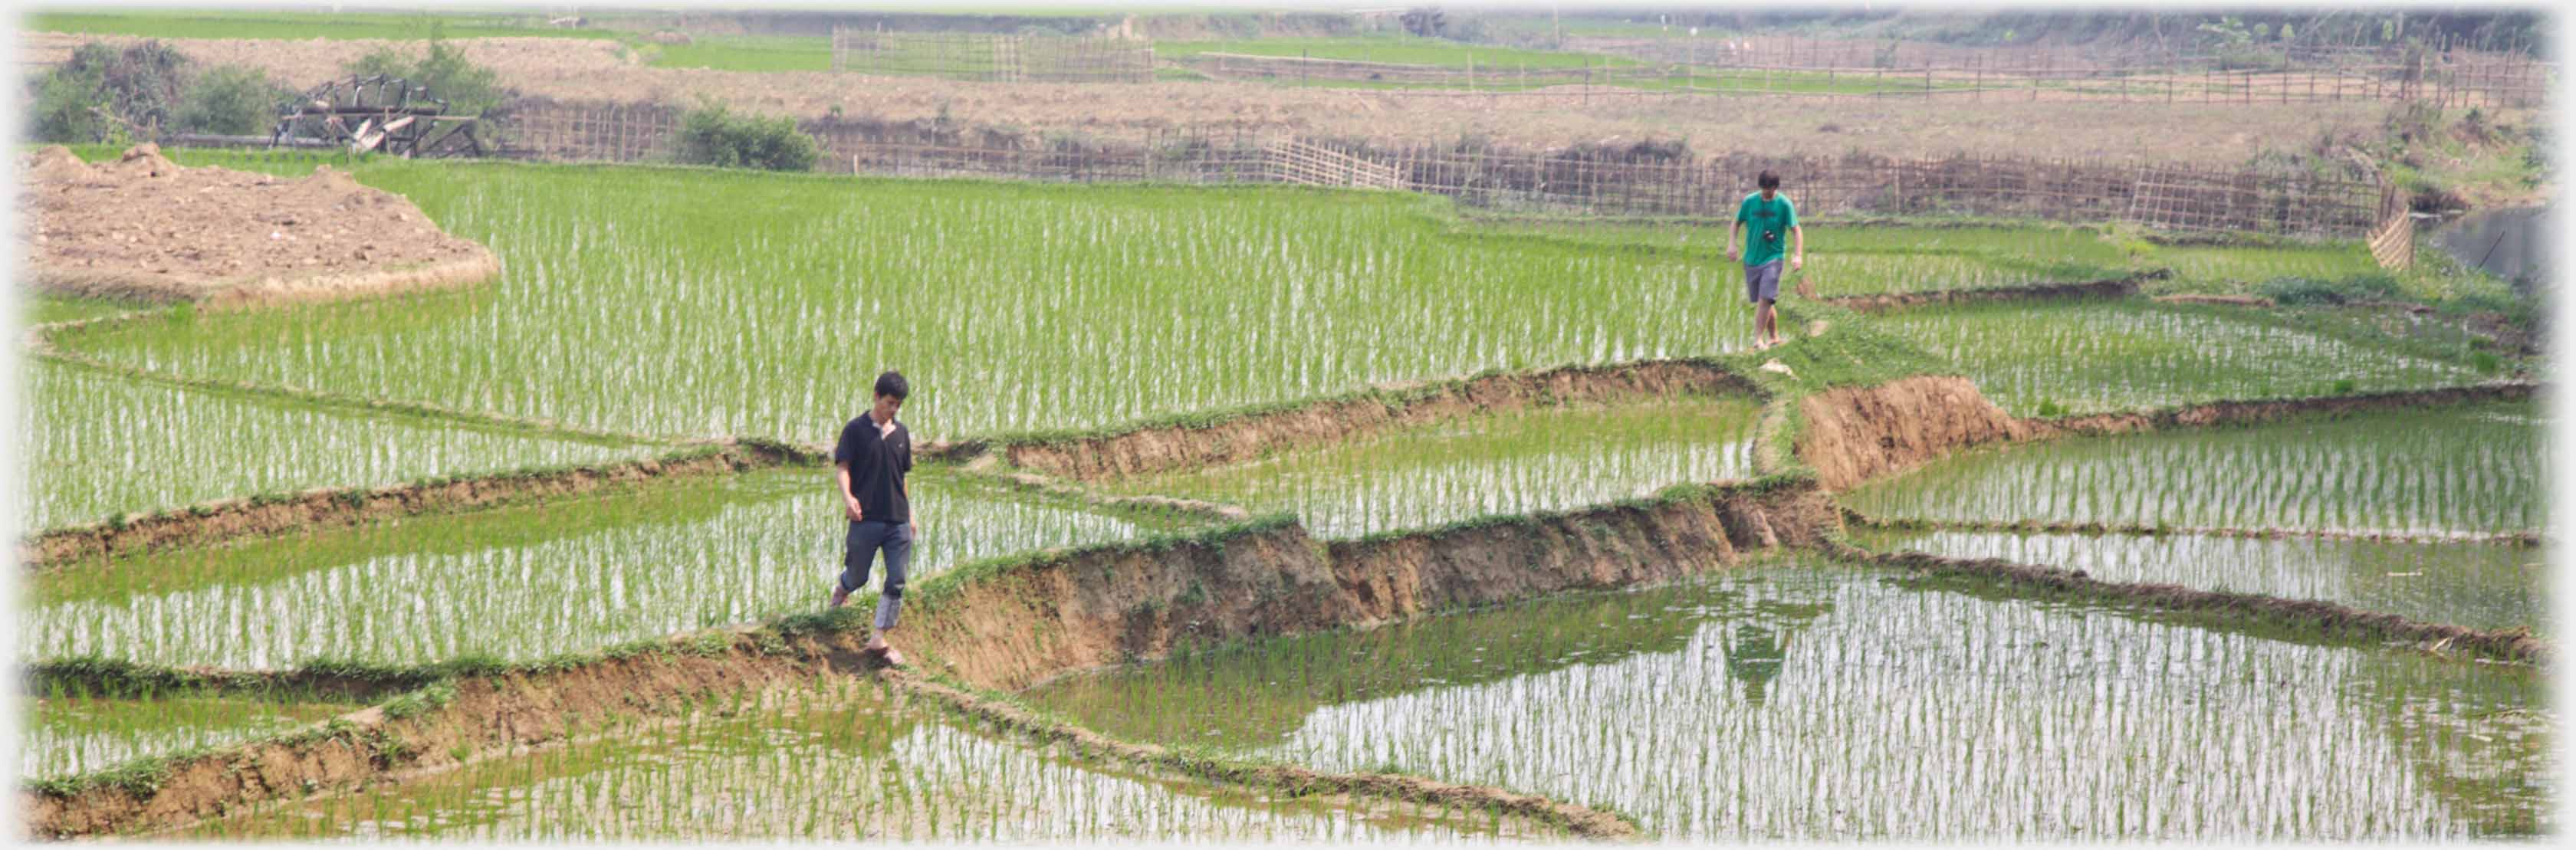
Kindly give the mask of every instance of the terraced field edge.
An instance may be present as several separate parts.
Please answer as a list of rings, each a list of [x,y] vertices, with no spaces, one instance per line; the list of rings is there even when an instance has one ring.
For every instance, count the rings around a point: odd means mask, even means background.
[[[543,468],[374,487],[317,488],[296,493],[239,497],[45,530],[20,541],[20,559],[28,569],[43,570],[78,561],[187,545],[203,545],[326,528],[347,527],[394,517],[491,506],[520,500],[593,492],[607,487],[672,477],[730,473],[811,459],[793,446],[748,440],[691,447],[662,456],[615,463]]]
[[[2103,436],[2177,428],[2264,423],[2300,416],[2332,416],[2363,412],[2532,398],[2540,386],[2531,382],[2500,382],[2470,386],[2267,400],[2229,400],[2126,413],[2087,414],[2046,418],[2014,418],[1986,399],[1967,378],[1918,375],[1874,386],[1837,388],[1800,399],[1804,423],[1794,443],[1793,455],[1814,469],[1826,489],[1837,492],[1903,472],[1962,449],[1994,442],[2018,442],[2070,436]]]

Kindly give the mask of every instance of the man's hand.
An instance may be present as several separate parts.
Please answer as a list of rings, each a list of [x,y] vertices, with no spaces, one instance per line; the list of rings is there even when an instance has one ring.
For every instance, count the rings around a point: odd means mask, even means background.
[[[914,540],[918,540],[921,534],[919,521],[916,516],[908,524],[908,529],[911,536]]]
[[[1736,246],[1730,245],[1725,251],[1725,256],[1730,260],[1734,260],[1739,259],[1739,254]]]
[[[1803,256],[1792,256],[1790,263],[1790,267],[1793,271],[1801,269],[1803,265]]]
[[[847,518],[852,522],[863,522],[863,509],[860,502],[853,498],[846,498],[844,507]]]

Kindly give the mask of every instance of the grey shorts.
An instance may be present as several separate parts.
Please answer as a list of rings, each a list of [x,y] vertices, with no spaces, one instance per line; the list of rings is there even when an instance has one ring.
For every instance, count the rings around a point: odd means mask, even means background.
[[[1776,259],[1759,265],[1744,265],[1745,283],[1748,301],[1757,302],[1774,302],[1778,299],[1780,277],[1783,261]]]

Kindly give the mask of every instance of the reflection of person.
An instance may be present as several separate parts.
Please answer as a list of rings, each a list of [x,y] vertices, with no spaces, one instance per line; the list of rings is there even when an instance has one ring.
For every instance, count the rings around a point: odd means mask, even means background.
[[[908,430],[895,417],[909,391],[901,373],[887,370],[876,379],[872,409],[844,425],[835,451],[836,479],[848,526],[845,542],[845,566],[829,602],[835,609],[845,604],[849,595],[866,583],[871,563],[881,549],[887,571],[867,651],[882,655],[889,665],[903,664],[902,655],[887,643],[886,634],[894,629],[906,581],[906,570],[916,534],[904,480],[912,464]]]
[[[1777,191],[1781,180],[1776,174],[1766,170],[1758,176],[1758,192],[1747,195],[1740,205],[1735,222],[1729,226],[1726,254],[1731,260],[1738,257],[1736,242],[1738,228],[1747,229],[1747,246],[1742,254],[1748,300],[1756,306],[1756,350],[1781,344],[1774,305],[1778,297],[1784,252],[1794,242],[1794,249],[1787,252],[1787,264],[1792,271],[1803,266],[1803,230],[1799,225],[1793,203]]]
[[[1765,703],[1767,684],[1780,674],[1785,658],[1785,641],[1768,629],[1758,625],[1747,623],[1738,627],[1726,650],[1725,661],[1728,675],[1745,683],[1747,703],[1757,707]]]

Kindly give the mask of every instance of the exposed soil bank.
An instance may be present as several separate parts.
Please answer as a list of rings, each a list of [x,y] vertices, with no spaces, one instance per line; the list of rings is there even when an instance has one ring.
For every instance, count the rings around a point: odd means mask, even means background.
[[[1998,559],[1958,559],[1919,553],[1874,554],[1840,546],[1841,556],[1929,575],[1963,577],[2009,585],[2018,593],[2036,592],[2142,606],[2164,611],[2250,623],[2309,627],[2326,634],[2416,645],[2426,650],[2543,666],[2551,654],[2549,645],[2525,628],[2480,631],[2454,626],[2422,623],[2392,614],[2367,612],[2334,603],[2202,590],[2172,584],[2103,582],[2078,571],[2011,563]]]
[[[1328,399],[1275,410],[1260,410],[1204,423],[1149,425],[1118,433],[1077,436],[1061,440],[1007,442],[996,447],[1011,464],[1074,480],[1088,480],[1247,460],[1272,451],[1351,439],[1377,430],[1423,424],[1483,412],[1572,402],[1696,393],[1758,394],[1751,382],[1712,366],[1678,360],[1596,367],[1572,367],[1380,388],[1349,397]]]
[[[2035,436],[2124,434],[2167,428],[2259,423],[2312,414],[2339,414],[2501,400],[2518,401],[2531,399],[2540,385],[2520,381],[2424,390],[2405,390],[2341,396],[2251,401],[2226,401],[2134,413],[2094,414],[2023,420]]]
[[[2056,283],[2035,285],[1837,297],[1822,299],[1825,303],[1863,313],[1936,304],[2082,298],[2110,298],[2134,295],[2139,291],[2141,281],[2155,279],[2161,276],[2152,273],[2128,278],[2080,283]]]
[[[1259,523],[1224,538],[1175,541],[1159,547],[1111,547],[1038,557],[1023,565],[957,585],[952,598],[923,598],[905,629],[922,657],[975,686],[1015,691],[1065,673],[1167,654],[1178,646],[1384,623],[1438,610],[1537,597],[1569,590],[1617,587],[1662,580],[1736,564],[1748,550],[1810,544],[1840,518],[1811,483],[1695,489],[1673,497],[1562,513],[1472,521],[1440,529],[1324,544],[1293,522]]]
[[[665,477],[728,473],[789,462],[791,455],[769,444],[734,443],[712,449],[618,463],[472,477],[439,483],[312,489],[296,495],[270,498],[232,498],[133,517],[47,530],[21,542],[20,558],[29,568],[42,569],[80,560],[185,545],[203,545],[238,539],[348,526],[414,514],[486,506],[520,499],[569,495]]]
[[[1827,490],[1842,491],[1870,479],[1898,473],[1961,448],[1996,441],[2029,439],[2034,430],[1984,398],[1971,381],[1962,377],[1917,376],[1871,387],[1834,389],[1802,399],[1799,407],[1807,422],[1795,445],[1795,455],[1816,470],[1820,482]]]
[[[2259,423],[2306,415],[2322,415],[2531,398],[2539,385],[2527,382],[2492,383],[2478,386],[2258,401],[2225,401],[2140,412],[2015,419],[1991,403],[1964,377],[1915,376],[1871,387],[1835,389],[1799,401],[1806,422],[1793,451],[1814,470],[1826,489],[1838,492],[1877,478],[1897,474],[1957,450],[1991,442],[2135,433],[2170,428]]]

